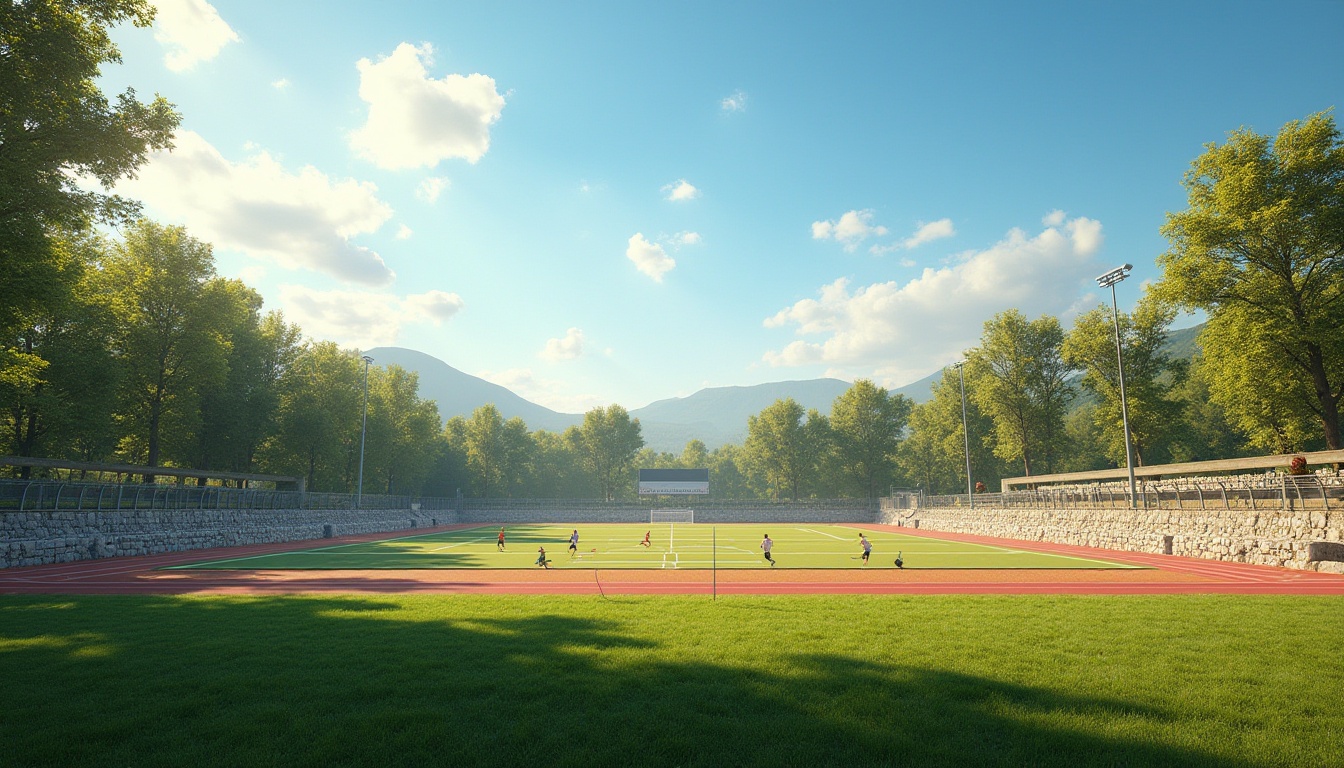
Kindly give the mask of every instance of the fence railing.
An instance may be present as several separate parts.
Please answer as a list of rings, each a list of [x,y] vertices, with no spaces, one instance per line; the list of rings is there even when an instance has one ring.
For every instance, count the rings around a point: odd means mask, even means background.
[[[450,509],[451,499],[413,499],[408,496],[364,494],[358,500],[355,494],[264,490],[206,486],[84,483],[53,480],[18,480],[0,479],[0,512],[35,511],[83,511],[196,509],[200,510],[347,509],[406,509],[415,503],[425,510]]]
[[[1188,478],[1163,482],[1143,482],[1138,484],[1133,506],[1143,509],[1206,509],[1237,510],[1278,509],[1344,509],[1344,478],[1333,474],[1288,475],[1283,473],[1222,478]],[[1084,486],[1055,486],[1031,490],[976,494],[972,502],[977,506],[1005,508],[1127,508],[1131,506],[1128,484],[1121,483],[1103,483]],[[932,508],[963,507],[968,505],[967,494],[922,497],[921,506]]]

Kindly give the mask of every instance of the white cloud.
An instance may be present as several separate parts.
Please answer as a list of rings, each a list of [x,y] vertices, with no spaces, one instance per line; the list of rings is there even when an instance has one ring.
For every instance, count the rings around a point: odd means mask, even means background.
[[[237,277],[249,286],[256,286],[267,275],[267,270],[263,267],[259,265],[250,265],[241,268],[238,272]]]
[[[429,177],[420,182],[416,189],[415,194],[416,198],[424,202],[432,204],[436,202],[442,192],[450,187],[451,183],[449,179],[444,177]]]
[[[954,236],[956,232],[952,222],[948,217],[931,223],[919,222],[915,233],[910,237],[898,242],[887,245],[874,245],[869,249],[871,253],[880,255],[904,249],[909,250],[928,242]]]
[[[398,240],[405,240],[411,238],[414,232],[405,224],[401,224],[395,236]]]
[[[747,96],[742,90],[737,90],[731,95],[722,99],[720,102],[721,109],[726,112],[738,112],[746,110]]]
[[[1042,218],[1042,225],[1049,227],[1057,227],[1064,223],[1066,219],[1066,214],[1063,210],[1057,209],[1052,211]]]
[[[677,232],[668,241],[675,247],[698,245],[702,243],[702,238],[699,233],[690,231]]]
[[[287,90],[292,83],[286,78],[281,78],[272,82],[271,85],[274,89],[282,91]]]
[[[692,200],[700,196],[700,190],[684,179],[681,179],[676,182],[663,186],[660,190],[668,195],[665,199],[671,201],[687,201]]]
[[[194,236],[223,249],[234,250],[287,267],[315,270],[346,281],[375,285],[389,284],[395,275],[376,252],[352,243],[349,238],[377,231],[392,215],[392,209],[376,197],[377,189],[372,183],[332,179],[310,165],[292,173],[263,150],[238,164],[225,159],[211,144],[194,132],[179,131],[173,152],[156,152],[135,178],[118,183],[117,192],[143,201],[160,216],[189,228]]]
[[[562,361],[575,359],[583,355],[584,335],[578,327],[570,327],[563,338],[554,338],[547,341],[543,350],[540,355],[543,359],[551,361]]]
[[[821,288],[819,298],[801,300],[764,321],[766,327],[793,327],[799,338],[781,349],[765,353],[764,361],[775,366],[827,365],[877,377],[894,386],[908,383],[947,363],[978,343],[983,323],[998,312],[1016,307],[1029,317],[1068,312],[1078,294],[1098,268],[1094,257],[1104,241],[1099,221],[1075,217],[1062,228],[1050,227],[1032,238],[1017,228],[987,250],[967,254],[956,263],[940,269],[926,268],[920,276],[903,284],[893,281],[852,288],[844,277]]]
[[[433,167],[443,159],[460,158],[475,163],[489,149],[491,125],[499,118],[506,101],[497,91],[494,79],[482,74],[461,75],[451,74],[439,79],[429,77],[424,66],[432,62],[433,47],[427,43],[417,47],[402,42],[392,54],[375,63],[366,58],[356,63],[361,76],[359,96],[370,105],[366,124],[351,134],[350,145],[362,157],[385,169]]]
[[[675,260],[668,256],[664,248],[660,245],[648,242],[641,233],[637,233],[629,239],[626,255],[637,267],[642,272],[661,284],[664,274],[675,267]]]
[[[213,59],[226,44],[240,40],[236,33],[220,16],[214,7],[203,0],[157,0],[154,4],[157,9],[154,25],[154,39],[167,48],[165,55],[165,65],[171,70],[176,72],[191,69],[199,62]]]
[[[815,221],[812,225],[812,235],[814,239],[834,239],[843,244],[846,251],[853,251],[859,243],[871,236],[883,236],[889,232],[885,226],[875,226],[871,225],[873,210],[851,210],[842,215],[838,220]]]
[[[287,320],[294,322],[314,338],[334,341],[344,346],[362,348],[395,344],[403,325],[414,323],[430,323],[436,326],[455,315],[464,305],[462,299],[455,294],[434,290],[401,298],[388,293],[360,291],[321,291],[298,285],[283,285],[280,290],[280,303]]]

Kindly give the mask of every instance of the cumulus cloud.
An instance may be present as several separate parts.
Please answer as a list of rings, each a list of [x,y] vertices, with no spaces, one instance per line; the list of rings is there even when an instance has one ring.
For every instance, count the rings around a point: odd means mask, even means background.
[[[346,281],[374,285],[388,285],[395,275],[376,252],[351,242],[352,237],[377,231],[392,215],[392,208],[377,198],[373,183],[332,179],[310,165],[291,172],[263,150],[239,163],[231,162],[202,137],[192,131],[179,131],[173,152],[155,152],[136,177],[119,183],[117,192],[143,201],[158,214],[189,229],[194,236],[224,249],[234,250],[287,267],[315,270]]]
[[[154,4],[157,10],[153,27],[155,40],[166,47],[165,64],[170,70],[177,72],[192,69],[197,63],[213,59],[226,44],[240,41],[238,35],[221,17],[216,9],[204,0],[157,0]]]
[[[432,63],[433,47],[427,43],[418,47],[403,42],[389,55],[374,63],[365,57],[356,64],[360,74],[359,96],[369,105],[367,122],[350,135],[350,146],[362,157],[385,169],[433,167],[444,159],[459,158],[475,164],[489,149],[491,125],[499,119],[506,100],[497,92],[495,80],[483,74],[460,75],[452,74],[436,80],[427,74],[426,65]]]
[[[669,242],[675,247],[698,245],[702,243],[702,238],[699,233],[690,231],[684,231],[677,233],[669,238]]]
[[[410,238],[413,236],[413,232],[406,224],[401,224],[395,236],[398,240],[405,240]]]
[[[641,233],[637,233],[629,239],[626,254],[627,258],[631,260],[641,272],[661,283],[664,274],[675,267],[675,260],[668,256],[663,247],[657,244],[648,242]]]
[[[449,319],[463,308],[464,303],[457,294],[434,290],[425,293],[399,297],[389,293],[361,291],[319,291],[302,285],[283,285],[280,290],[280,303],[287,319],[296,323],[314,338],[330,340],[346,346],[365,348],[395,344],[403,325],[415,323],[430,323],[436,326]]]
[[[738,112],[746,110],[747,96],[743,91],[738,90],[731,95],[722,99],[720,102],[721,109],[726,112]]]
[[[988,249],[964,255],[958,262],[940,269],[926,268],[920,276],[903,284],[894,281],[854,287],[844,277],[822,287],[818,298],[801,300],[764,321],[765,327],[793,327],[798,338],[783,348],[765,353],[763,360],[773,366],[830,365],[868,375],[873,373],[895,387],[928,374],[978,343],[984,321],[1003,310],[1015,307],[1030,317],[1067,312],[1098,267],[1094,258],[1104,241],[1100,222],[1079,217],[1045,229],[1033,237],[1016,228]]]
[[[864,240],[871,236],[883,236],[889,232],[885,226],[874,226],[872,222],[873,210],[851,210],[842,215],[838,220],[827,220],[812,222],[812,235],[814,239],[833,239],[841,243],[847,251],[853,251]]]
[[[700,190],[684,179],[681,179],[676,182],[663,186],[660,190],[667,195],[665,199],[672,201],[687,201],[692,200],[700,196]]]
[[[578,327],[570,327],[563,338],[554,338],[547,341],[540,355],[543,359],[551,361],[562,361],[575,359],[583,355],[584,335]]]
[[[1042,224],[1047,227],[1057,227],[1063,224],[1066,219],[1066,213],[1062,210],[1057,209],[1052,211],[1042,218]]]

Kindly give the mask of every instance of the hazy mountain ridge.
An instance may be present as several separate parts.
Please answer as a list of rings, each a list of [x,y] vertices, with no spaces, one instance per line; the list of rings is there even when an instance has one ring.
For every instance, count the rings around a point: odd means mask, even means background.
[[[631,416],[640,420],[646,446],[660,452],[680,453],[690,439],[702,440],[710,450],[726,444],[742,444],[746,440],[748,419],[780,399],[792,398],[805,408],[828,414],[835,399],[848,389],[851,383],[831,378],[783,381],[749,386],[708,387],[686,397],[666,398],[629,411]],[[428,354],[404,348],[382,347],[365,351],[379,366],[396,365],[419,374],[420,397],[435,401],[444,420],[457,416],[469,417],[477,407],[493,403],[505,419],[520,417],[531,430],[559,432],[582,423],[583,415],[558,412],[532,402],[499,385],[465,373]],[[1198,349],[1196,339],[1202,325],[1171,331],[1166,347],[1169,354],[1178,359],[1192,357]],[[917,381],[889,391],[893,394],[902,394],[919,404],[932,398],[932,385],[944,375],[941,369]]]

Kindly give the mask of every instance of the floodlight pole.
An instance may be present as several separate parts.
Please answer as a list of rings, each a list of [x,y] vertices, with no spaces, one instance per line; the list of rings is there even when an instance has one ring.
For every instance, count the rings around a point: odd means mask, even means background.
[[[959,361],[953,365],[958,370],[959,377],[963,423],[964,448],[966,467],[968,495],[968,507],[973,508],[974,504],[973,497],[973,489],[971,473],[971,464],[969,450],[969,438],[963,367],[965,361]]]
[[[363,409],[357,489],[355,508],[360,509],[362,502],[362,491],[366,434],[367,426],[368,378],[369,367],[373,360],[370,356],[365,355],[361,357],[364,363],[363,388]]]
[[[1128,422],[1121,338],[1118,320],[1118,311],[1115,285],[1127,278],[1133,267],[1129,264],[1125,264],[1095,279],[1101,287],[1110,287],[1112,292],[1113,318],[1117,356],[1118,374],[1127,469],[1128,475],[1130,508],[1137,508],[1137,493],[1130,430]]]

